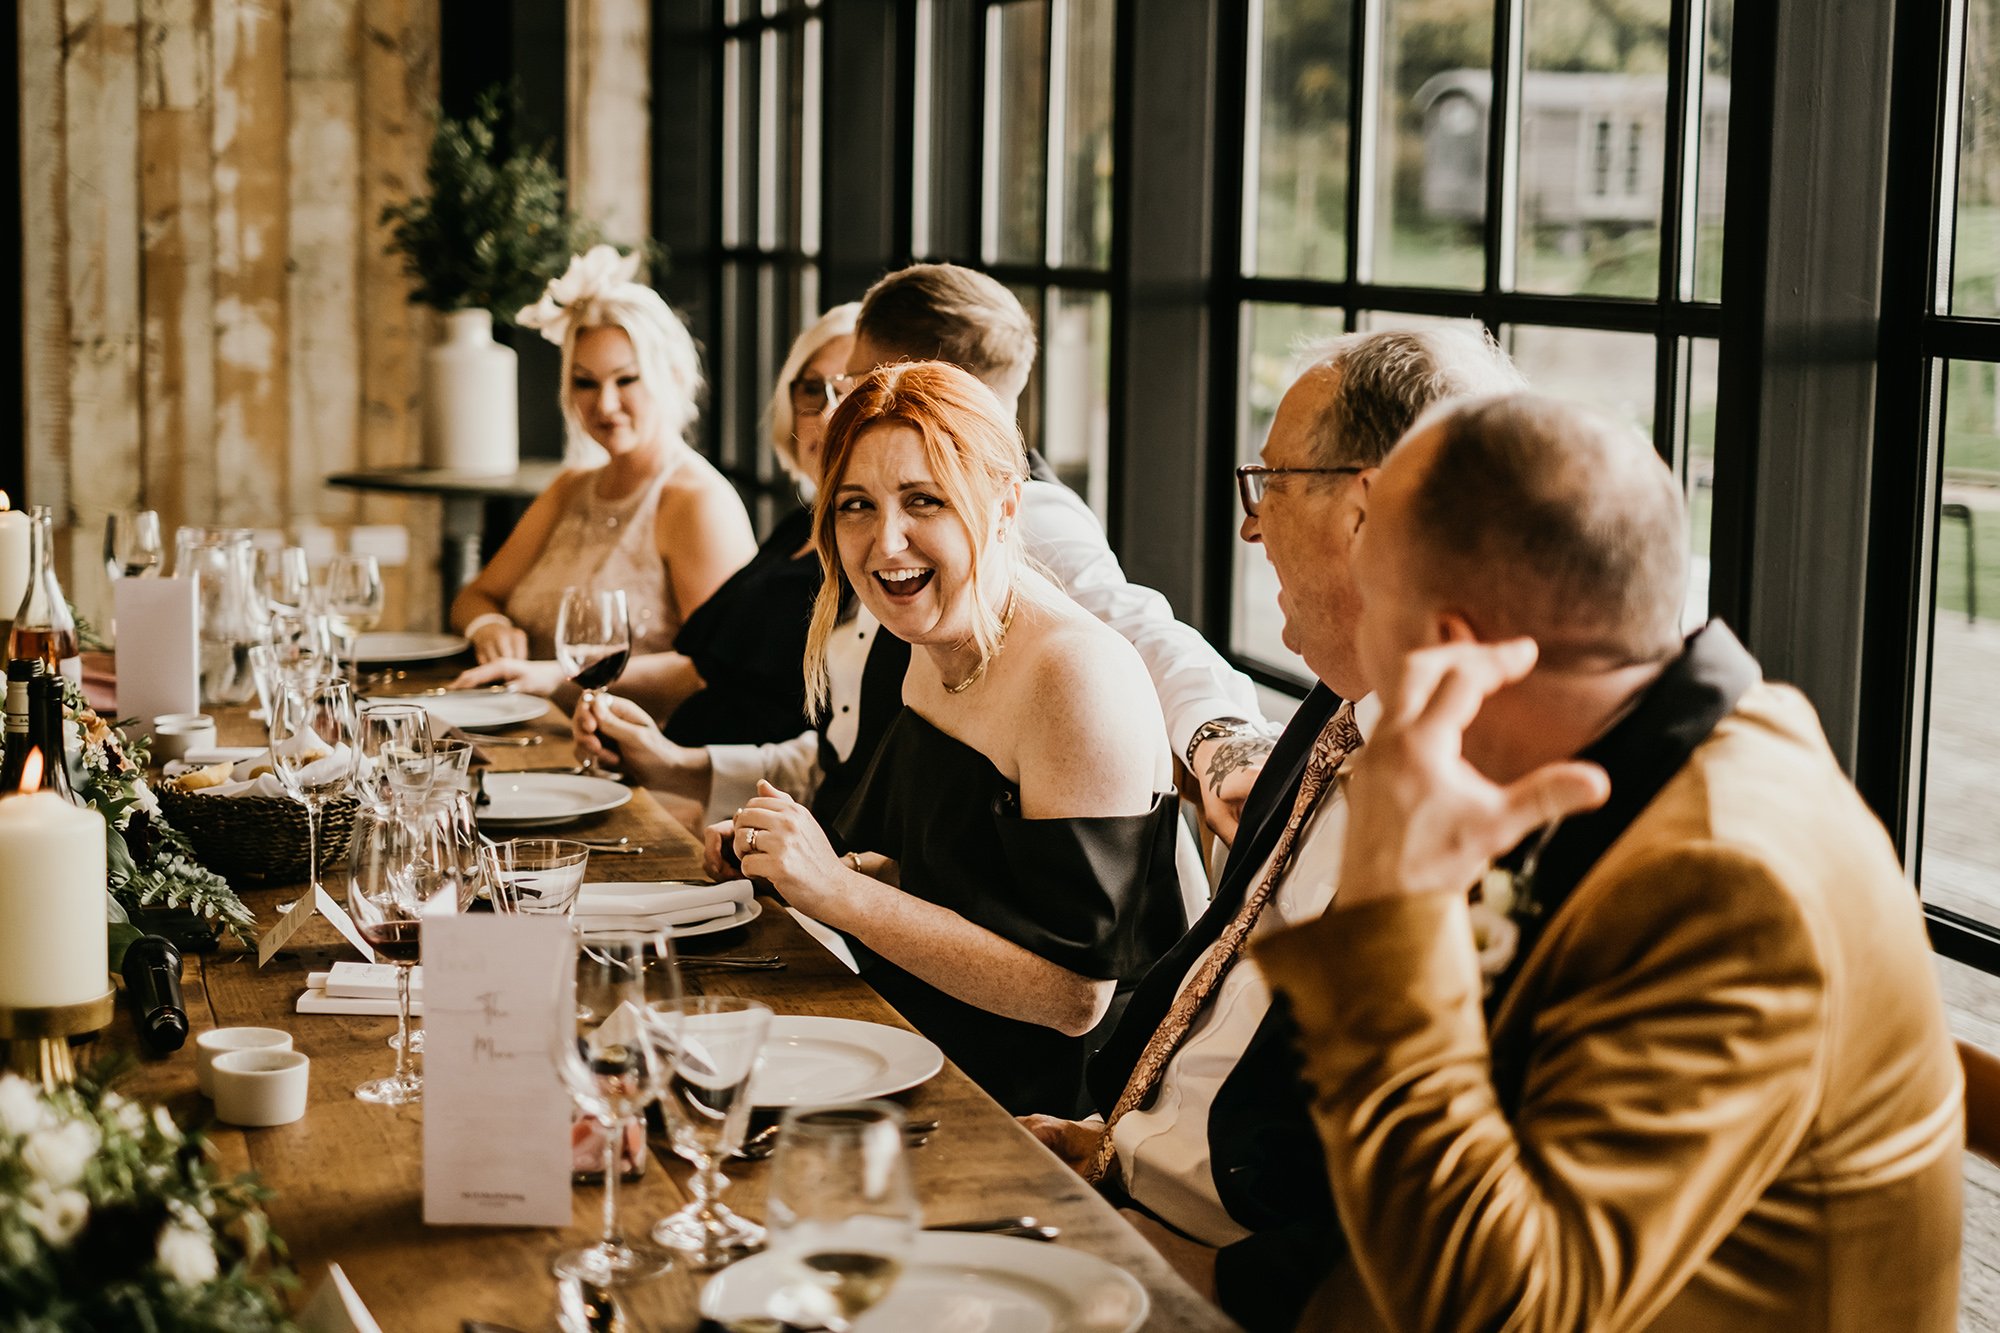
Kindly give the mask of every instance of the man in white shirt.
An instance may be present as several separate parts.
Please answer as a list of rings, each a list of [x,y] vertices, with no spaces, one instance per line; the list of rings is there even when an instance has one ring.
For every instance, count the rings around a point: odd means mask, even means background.
[[[1177,620],[1164,596],[1128,582],[1094,515],[1075,493],[1056,481],[1040,457],[1032,454],[1019,517],[1029,554],[1054,573],[1074,599],[1135,644],[1158,691],[1172,746],[1201,784],[1205,817],[1220,835],[1232,836],[1242,802],[1271,743],[1250,680],[1229,666],[1197,631]],[[831,704],[819,730],[775,745],[675,747],[628,713],[603,713],[576,723],[579,749],[622,765],[641,781],[701,807],[704,824],[728,818],[767,781],[807,803],[824,819],[833,818],[900,702],[900,683],[909,648],[891,636],[876,636],[873,618],[861,610],[837,632],[830,652]],[[877,283],[863,299],[844,388],[879,365],[915,359],[949,360],[979,377],[1009,410],[1016,409],[1034,360],[1034,327],[1017,299],[1001,282],[956,265],[923,264],[891,274]],[[613,755],[597,742],[599,733],[618,747]]]
[[[1272,1010],[1269,990],[1242,950],[1249,939],[1325,913],[1335,894],[1347,820],[1338,772],[1380,714],[1354,645],[1359,601],[1348,563],[1354,538],[1364,522],[1370,481],[1387,451],[1428,406],[1447,398],[1518,390],[1522,378],[1484,336],[1450,330],[1356,334],[1335,340],[1285,394],[1257,464],[1238,470],[1244,540],[1262,545],[1277,574],[1286,645],[1302,656],[1319,681],[1287,727],[1244,806],[1241,827],[1209,910],[1141,983],[1117,1028],[1089,1066],[1087,1086],[1102,1116],[1084,1123],[1029,1116],[1027,1127],[1111,1197],[1187,1278],[1247,1329],[1290,1329],[1342,1246],[1305,1089],[1298,1079],[1286,1015]]]

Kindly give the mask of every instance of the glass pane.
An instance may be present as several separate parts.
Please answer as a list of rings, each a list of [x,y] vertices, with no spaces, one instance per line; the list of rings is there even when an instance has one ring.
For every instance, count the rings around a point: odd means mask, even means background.
[[[1683,623],[1690,630],[1708,620],[1711,542],[1719,346],[1715,339],[1688,340],[1687,398],[1684,407],[1684,444],[1680,454],[1680,472],[1684,485],[1690,528],[1690,579]]]
[[[799,119],[800,123],[799,241],[802,252],[808,256],[817,256],[821,238],[822,154],[822,71],[823,65],[821,20],[813,17],[804,23]]]
[[[1043,418],[1044,397],[1042,387],[1048,360],[1042,292],[1039,288],[1010,284],[1009,288],[1020,302],[1035,326],[1038,342],[1038,354],[1020,400],[1020,423],[1024,439],[1029,448],[1040,451],[1044,443]]]
[[[1343,312],[1334,309],[1273,304],[1245,304],[1242,335],[1243,363],[1237,445],[1238,463],[1256,462],[1279,402],[1296,377],[1306,355],[1315,344],[1344,331]],[[1277,603],[1278,582],[1262,548],[1232,540],[1231,647],[1236,652],[1308,681],[1312,675],[1302,660],[1283,645],[1281,634],[1283,619]],[[1235,527],[1240,527],[1241,513],[1234,510]]]
[[[1491,88],[1493,8],[1490,0],[1385,0],[1375,213],[1373,277],[1376,281],[1433,287],[1477,287],[1483,284],[1487,117]]]
[[[2000,703],[1996,703],[1994,683],[2000,680],[2000,395],[1995,392],[2000,366],[1954,362],[1949,369],[1940,512],[1937,519],[1929,717],[1922,832],[1921,884],[1924,901],[2000,924],[2000,821],[1995,820],[1994,785],[2000,774]]]
[[[990,261],[1040,264],[1045,256],[1044,209],[1047,160],[1047,0],[1018,0],[988,9],[988,29],[983,248]]]
[[[1951,302],[1953,314],[2000,315],[2000,0],[1967,0],[1957,190],[1957,209],[1954,233]]]
[[[1734,0],[1708,0],[1705,38],[1703,100],[1697,176],[1693,295],[1698,301],[1720,300]]]
[[[744,237],[745,161],[748,155],[744,114],[745,42],[732,39],[724,43],[721,167],[721,242],[725,247],[742,245]]]
[[[1666,79],[1671,5],[1668,0],[1628,0],[1613,6],[1594,0],[1531,0],[1527,10],[1518,181],[1517,286],[1527,291],[1636,297],[1655,296],[1659,287],[1659,224],[1666,153]]]
[[[1056,212],[1061,221],[1058,262],[1069,267],[1108,268],[1110,254],[1114,37],[1116,6],[1114,0],[1069,0],[1063,58],[1062,124],[1060,134],[1062,201]]]
[[[1246,273],[1339,280],[1346,277],[1346,202],[1353,0],[1265,0],[1252,8],[1252,102],[1245,156],[1257,173],[1244,231],[1247,242]]]
[[[1051,289],[1041,332],[1043,414],[1041,431],[1042,451],[1059,478],[1086,500],[1101,522],[1107,521],[1110,302],[1107,294]]]
[[[1483,325],[1477,319],[1445,317],[1393,311],[1365,310],[1357,313],[1356,330],[1367,332],[1456,328],[1483,330]]]
[[[771,251],[784,244],[789,226],[789,184],[788,121],[782,99],[790,84],[786,47],[790,36],[768,28],[759,37],[757,196],[757,245]]]
[[[1501,341],[1535,391],[1588,404],[1628,422],[1651,438],[1653,424],[1656,369],[1654,338],[1645,334],[1523,325],[1504,327]]]

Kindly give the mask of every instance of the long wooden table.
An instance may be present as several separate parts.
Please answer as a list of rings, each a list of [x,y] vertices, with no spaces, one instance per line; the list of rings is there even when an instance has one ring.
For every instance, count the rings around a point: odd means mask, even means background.
[[[212,1127],[227,1168],[255,1170],[276,1193],[269,1212],[310,1292],[337,1261],[385,1330],[459,1331],[463,1319],[478,1319],[525,1331],[553,1328],[554,1287],[548,1264],[556,1252],[593,1240],[602,1204],[599,1187],[578,1187],[572,1224],[566,1231],[425,1226],[421,1220],[421,1105],[391,1109],[358,1102],[352,1089],[392,1068],[394,1018],[297,1015],[294,1008],[308,972],[353,955],[330,926],[315,920],[264,969],[251,954],[230,950],[187,960],[184,990],[194,1032],[235,1024],[281,1027],[312,1060],[309,1113],[293,1125],[257,1130]],[[1203,1330],[1235,1327],[1187,1286],[1122,1218],[953,1065],[902,1097],[913,1117],[937,1119],[942,1127],[910,1160],[927,1221],[938,1223],[1026,1213],[1063,1228],[1060,1243],[1099,1255],[1134,1275],[1152,1297],[1148,1329]],[[787,965],[782,972],[689,971],[684,978],[689,992],[750,995],[782,1014],[829,1015],[908,1028],[902,1017],[797,926],[778,904],[766,900],[761,917],[742,929],[687,941],[685,953],[777,953]],[[582,836],[631,837],[647,854],[594,857],[591,880],[703,879],[698,841],[641,789],[628,805],[563,831]],[[619,1192],[628,1235],[637,1237],[689,1198],[687,1166],[657,1142],[645,1177]],[[193,1037],[179,1053],[141,1063],[125,1090],[166,1104],[185,1124],[208,1121],[213,1108],[195,1092]],[[683,1269],[620,1293],[642,1329],[692,1330],[702,1275]],[[553,709],[541,722],[503,734],[543,734],[544,744],[487,749],[495,770],[546,768],[571,763],[567,724]],[[727,1201],[750,1217],[761,1218],[767,1165],[735,1162]],[[223,744],[257,743],[261,730],[241,709],[218,717]],[[266,925],[298,889],[253,890],[244,895]],[[132,1051],[132,1027],[121,1012],[104,1041]],[[420,671],[397,687],[411,690],[450,677]]]

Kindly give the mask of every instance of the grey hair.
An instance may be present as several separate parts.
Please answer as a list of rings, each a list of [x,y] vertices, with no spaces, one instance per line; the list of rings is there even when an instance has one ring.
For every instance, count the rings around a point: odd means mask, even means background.
[[[809,361],[831,342],[854,333],[860,305],[857,301],[831,307],[796,337],[778,374],[776,385],[766,410],[770,440],[777,458],[784,470],[796,481],[817,485],[818,478],[803,476],[794,451],[794,411],[791,404],[790,385]]]
[[[1306,373],[1331,376],[1330,392],[1311,430],[1311,448],[1320,465],[1378,467],[1392,448],[1430,408],[1451,399],[1494,396],[1526,390],[1528,382],[1484,329],[1442,327],[1351,333],[1335,337],[1310,350],[1311,363]]]

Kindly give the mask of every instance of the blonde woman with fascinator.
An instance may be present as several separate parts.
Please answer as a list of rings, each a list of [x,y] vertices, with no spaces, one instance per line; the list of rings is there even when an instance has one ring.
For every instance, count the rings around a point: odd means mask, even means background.
[[[774,454],[796,483],[804,504],[779,520],[754,557],[687,619],[673,652],[635,659],[618,683],[618,695],[596,694],[593,708],[578,707],[572,722],[580,756],[649,786],[668,787],[668,770],[707,758],[704,747],[715,744],[759,745],[787,741],[808,731],[801,668],[807,624],[822,575],[811,537],[811,500],[819,478],[824,425],[831,412],[830,384],[841,375],[852,346],[858,304],[832,307],[798,335],[780,372],[765,420]],[[685,801],[671,807],[694,827],[704,822],[698,806]]]
[[[768,784],[732,820],[709,829],[710,859],[739,861],[743,873],[769,881],[797,909],[846,934],[872,986],[1014,1113],[1076,1107],[1089,1034],[1185,926],[1175,862],[1177,815],[1163,718],[1139,654],[1024,558],[1015,525],[1028,464],[1016,427],[989,390],[968,373],[940,362],[887,366],[859,382],[830,419],[812,533],[823,571],[805,655],[809,701],[826,705],[828,648],[850,588],[886,631],[911,644],[903,704],[829,836],[806,807]]]
[[[562,347],[560,403],[571,439],[571,457],[594,460],[565,470],[531,506],[493,559],[453,602],[452,624],[470,639],[481,664],[454,683],[465,686],[504,681],[545,696],[567,689],[564,671],[552,658],[557,614],[565,587],[576,585],[626,590],[636,654],[671,648],[682,622],[756,552],[748,515],[733,488],[685,439],[696,418],[701,375],[692,337],[656,291],[635,281],[639,255],[621,258],[611,246],[598,246],[576,259],[516,321]]]

